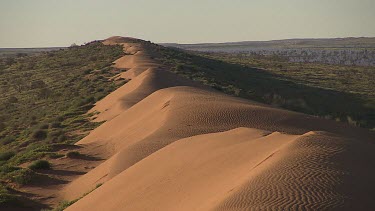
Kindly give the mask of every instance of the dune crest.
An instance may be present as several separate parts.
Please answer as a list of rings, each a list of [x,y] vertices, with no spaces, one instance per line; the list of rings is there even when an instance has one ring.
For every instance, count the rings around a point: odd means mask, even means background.
[[[223,94],[186,79],[167,71],[165,67],[153,60],[144,42],[133,38],[112,37],[102,42],[109,45],[122,44],[126,55],[115,62],[115,67],[128,70],[119,76],[131,80],[127,83],[98,102],[91,111],[99,112],[94,121],[107,121],[76,144],[78,144],[107,159],[95,168],[67,185],[60,193],[65,199],[72,200],[91,190],[98,184],[104,184],[71,206],[67,210],[226,210],[263,209],[276,210],[299,209],[349,209],[353,207],[374,207],[369,196],[361,193],[374,193],[374,165],[373,144],[367,141],[372,139],[365,130],[343,124],[277,108]]]

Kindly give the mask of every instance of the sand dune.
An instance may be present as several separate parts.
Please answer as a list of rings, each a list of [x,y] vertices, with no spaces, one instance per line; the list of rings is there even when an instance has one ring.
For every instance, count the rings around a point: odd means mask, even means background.
[[[141,73],[140,75],[110,94],[102,100],[98,102],[94,108],[90,111],[97,111],[101,112],[94,121],[101,121],[110,120],[117,116],[137,103],[149,95],[158,90],[163,88],[176,86],[181,85],[198,86],[196,87],[202,86],[195,83],[184,78],[178,76],[172,73],[159,69],[154,68],[150,68]]]
[[[371,167],[375,165],[373,152],[374,148],[373,144],[365,143],[354,143],[350,140],[324,132],[314,132],[303,136],[292,142],[273,155],[268,161],[259,166],[252,178],[245,183],[234,193],[218,204],[214,209],[221,210],[241,210],[245,209],[266,210],[358,210],[371,210],[374,206],[372,197],[375,193],[372,183],[372,179],[375,174]]]
[[[373,154],[374,146],[368,133],[361,129],[338,123],[272,107],[222,94],[166,71],[164,67],[152,60],[146,48],[134,38],[111,37],[103,42],[107,44],[122,44],[127,55],[117,61],[115,66],[128,70],[121,76],[132,80],[97,103],[92,110],[100,112],[95,121],[108,120],[76,144],[78,144],[108,159],[94,169],[70,183],[60,193],[66,199],[74,199],[91,190],[99,183],[103,185],[74,204],[68,210],[241,210],[249,209],[260,210],[314,209],[349,209],[353,207],[374,207],[369,194],[374,194],[373,170],[375,158]]]
[[[102,42],[105,44],[120,44],[124,46],[124,51],[126,55],[115,61],[114,67],[127,70],[125,72],[118,76],[131,81],[110,94],[96,104],[90,111],[91,112],[97,111],[101,113],[95,116],[94,121],[100,122],[110,120],[137,103],[152,93],[160,89],[175,86],[186,86],[203,87],[202,85],[186,79],[162,69],[160,64],[151,59],[152,55],[146,52],[141,43],[136,43],[136,39],[132,38],[112,37]]]
[[[365,167],[370,168],[375,162],[367,163],[366,159],[375,157],[361,157],[361,152],[372,153],[365,146],[359,147],[346,140],[320,132],[310,132],[300,136],[296,135],[288,135],[245,128],[240,128],[231,131],[197,136],[180,140],[151,155],[122,173],[74,205],[69,210],[215,210],[274,210],[307,209],[311,210],[334,209],[340,210],[372,203],[372,198],[368,196],[354,197],[353,192],[360,190],[366,190],[370,193],[375,193],[367,185],[365,181],[369,181],[374,174],[368,174],[364,171],[352,171]],[[359,167],[350,165],[349,156],[366,165]],[[350,187],[351,182],[357,185]]]

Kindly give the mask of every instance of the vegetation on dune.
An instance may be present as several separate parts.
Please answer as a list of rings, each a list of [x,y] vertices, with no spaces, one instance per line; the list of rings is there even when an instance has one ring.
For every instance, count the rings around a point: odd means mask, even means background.
[[[77,158],[81,156],[81,154],[77,151],[71,151],[67,153],[66,152],[66,157],[71,158]]]
[[[81,199],[85,196],[92,192],[98,188],[102,185],[102,183],[98,183],[100,184],[97,184],[95,188],[88,192],[84,194],[80,197],[71,201],[64,201],[60,202],[58,206],[51,211],[62,211],[64,210]]]
[[[48,169],[52,168],[51,167],[51,164],[46,160],[38,160],[33,162],[29,165],[28,169],[29,168],[33,170]]]
[[[347,122],[353,125],[371,129],[375,127],[375,89],[373,85],[373,79],[375,75],[374,67],[350,67],[305,63],[293,63],[275,58],[264,58],[255,60],[239,58],[235,56],[219,54],[208,54],[192,52],[158,46],[149,47],[160,54],[158,59],[169,67],[172,72],[202,83],[229,94],[273,105],[292,110],[338,121]]]
[[[65,156],[57,151],[76,142],[91,130],[101,124],[89,121],[90,117],[86,112],[99,100],[120,86],[124,84],[124,81],[109,80],[122,71],[111,67],[112,62],[123,55],[122,46],[106,46],[99,42],[94,42],[81,46],[76,46],[64,49],[36,54],[0,58],[0,180],[5,188],[0,189],[0,206],[7,203],[16,198],[22,198],[22,194],[6,191],[9,184],[20,186],[29,184],[41,177],[35,170],[40,169],[48,169],[50,165],[47,159],[54,159]],[[29,168],[23,168],[19,165],[31,161]]]

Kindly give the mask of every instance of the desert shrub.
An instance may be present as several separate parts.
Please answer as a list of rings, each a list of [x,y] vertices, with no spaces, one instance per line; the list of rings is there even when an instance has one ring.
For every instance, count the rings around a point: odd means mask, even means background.
[[[77,201],[63,201],[59,203],[57,207],[52,210],[53,211],[62,211],[64,210],[76,202]]]
[[[98,58],[94,56],[90,56],[92,57],[89,57],[89,60],[94,62],[98,60]]]
[[[84,71],[84,75],[85,73],[86,75],[91,73],[92,70],[90,69],[88,69]]]
[[[13,195],[9,193],[8,188],[3,185],[0,182],[0,208],[5,207],[13,207],[13,209],[18,202],[19,204],[18,197],[15,195]]]
[[[42,88],[46,87],[46,85],[44,81],[42,80],[37,80],[32,82],[31,81],[30,87],[31,89]]]
[[[65,155],[56,153],[52,153],[47,156],[50,158],[55,159],[59,158],[64,157],[64,156]]]
[[[23,168],[15,171],[14,171],[7,175],[10,180],[20,185],[26,185],[32,183],[37,178],[37,174],[31,170]]]
[[[80,197],[74,200],[70,201],[64,201],[60,202],[58,206],[54,209],[51,211],[62,211],[64,210],[73,204],[87,195],[93,191],[98,188],[102,185],[102,183],[98,183],[100,184],[97,184],[95,188],[90,191],[85,193]]]
[[[38,160],[33,162],[27,167],[33,170],[48,169],[52,168],[51,167],[51,165],[48,161],[44,160]]]
[[[8,102],[11,103],[17,103],[18,102],[18,98],[14,96],[10,96],[12,97],[9,97]]]
[[[108,95],[106,94],[99,94],[96,98],[97,102],[98,101],[102,99]]]
[[[42,130],[50,128],[49,127],[49,125],[47,124],[41,124],[39,128]]]
[[[87,98],[79,100],[78,102],[78,106],[83,106],[89,104],[91,104],[95,102],[95,98],[93,97],[87,97]]]
[[[9,152],[4,152],[0,153],[0,161],[6,161],[13,157],[15,154],[15,152],[11,151],[7,151]]]
[[[33,151],[28,151],[19,155],[20,156],[15,156],[11,159],[12,163],[19,164],[26,163],[24,162],[31,161],[37,159],[43,158],[46,154],[49,154],[46,152],[42,152],[31,150]]]
[[[44,140],[47,136],[47,132],[44,130],[39,129],[35,131],[32,133],[32,138],[35,139],[40,140]]]
[[[93,96],[89,97],[85,99],[86,101],[86,103],[95,103],[95,98],[96,97]]]
[[[0,143],[3,145],[6,145],[16,140],[15,139],[13,136],[8,136],[6,137],[2,139],[1,139]]]
[[[66,157],[71,158],[76,158],[82,155],[77,151],[71,151],[67,153],[66,156]]]
[[[58,136],[57,140],[58,142],[62,142],[66,140],[68,138],[63,134],[62,134]]]
[[[52,90],[48,88],[43,88],[39,90],[38,93],[38,97],[41,99],[46,99],[50,97],[51,95],[52,97]]]
[[[53,122],[50,124],[50,128],[60,128],[61,127],[61,123],[59,122]]]
[[[63,130],[58,130],[60,129],[56,130],[55,130],[48,133],[48,138],[51,139],[57,139],[59,136],[64,134]]]
[[[5,64],[9,66],[15,63],[17,61],[12,57],[7,57],[5,61]]]
[[[5,123],[1,122],[0,123],[0,132],[6,128],[6,127]]]
[[[10,165],[5,164],[5,165],[0,166],[0,175],[3,176],[7,174],[21,169],[22,168]]]

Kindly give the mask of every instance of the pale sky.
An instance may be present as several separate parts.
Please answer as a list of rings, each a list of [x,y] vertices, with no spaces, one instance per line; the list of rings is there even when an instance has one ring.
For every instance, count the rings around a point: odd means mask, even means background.
[[[94,40],[106,38],[115,35],[136,37],[158,43],[165,42],[190,43],[285,39],[286,38],[315,38],[352,37],[364,36],[375,37],[375,0],[0,0],[0,47],[34,47],[67,46],[73,43],[80,44]]]

